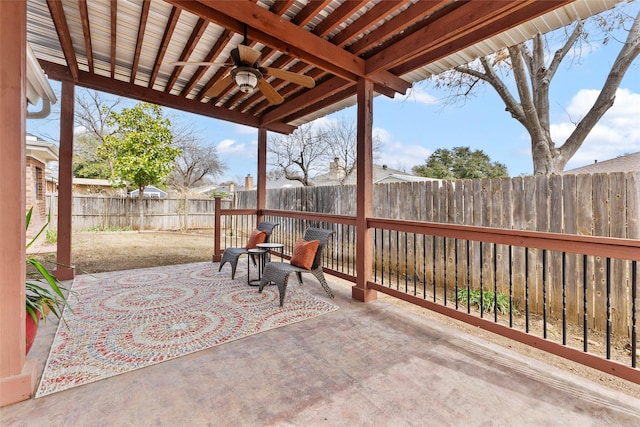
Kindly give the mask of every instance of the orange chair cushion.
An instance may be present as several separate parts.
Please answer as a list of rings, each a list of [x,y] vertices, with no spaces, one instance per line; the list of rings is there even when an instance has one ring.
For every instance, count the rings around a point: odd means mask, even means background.
[[[245,247],[245,249],[252,249],[257,248],[257,244],[263,243],[266,239],[266,231],[261,231],[257,229],[254,229]]]
[[[310,270],[313,264],[314,259],[316,255],[317,250],[321,241],[318,240],[306,241],[300,237],[294,246],[293,254],[290,261],[291,265]]]

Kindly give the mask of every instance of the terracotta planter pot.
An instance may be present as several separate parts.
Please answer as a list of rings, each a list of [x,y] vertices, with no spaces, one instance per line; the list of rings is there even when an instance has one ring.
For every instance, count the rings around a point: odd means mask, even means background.
[[[32,346],[36,336],[38,329],[38,322],[35,321],[29,313],[26,313],[26,353],[27,354]],[[40,314],[38,317],[41,318]]]

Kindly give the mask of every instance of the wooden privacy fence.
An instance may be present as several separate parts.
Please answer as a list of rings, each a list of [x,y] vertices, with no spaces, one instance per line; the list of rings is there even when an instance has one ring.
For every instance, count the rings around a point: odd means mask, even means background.
[[[74,231],[89,230],[139,229],[139,200],[135,198],[95,195],[74,195],[72,202],[72,227]],[[214,228],[214,199],[194,198],[146,198],[142,200],[144,216],[144,229],[149,230],[181,230]],[[50,200],[49,204],[52,216],[52,223],[55,224],[57,219],[57,194],[49,195]],[[230,201],[223,201],[223,207],[228,207]]]
[[[473,180],[443,181],[380,184],[374,185],[374,217],[447,223],[533,231],[640,239],[640,227],[638,220],[640,205],[640,174],[636,173],[565,175]],[[356,186],[328,186],[270,189],[267,193],[267,209],[307,211],[352,216],[356,215]],[[255,191],[236,193],[235,208],[255,208]]]
[[[553,317],[561,318],[564,300],[570,321],[580,322],[584,314],[583,296],[588,294],[587,309],[590,325],[597,330],[606,330],[607,311],[611,310],[614,332],[625,335],[629,334],[631,305],[630,284],[631,269],[629,260],[610,260],[573,254],[570,247],[565,254],[557,252],[464,241],[431,236],[425,237],[401,233],[386,232],[379,236],[374,253],[378,276],[388,275],[398,281],[417,278],[450,289],[470,283],[472,288],[497,289],[499,293],[507,294],[511,285],[515,299],[523,304],[526,297],[531,312],[542,313],[545,305],[548,313]],[[639,214],[640,210],[640,173],[614,173],[455,181],[383,184],[374,186],[374,217],[546,232],[635,239],[640,238]],[[267,205],[269,209],[309,211],[342,215],[355,215],[356,188],[352,186],[334,186],[268,190]],[[238,193],[237,208],[255,206],[255,192]],[[612,300],[607,308],[606,287],[611,287]],[[629,254],[629,259],[640,260],[640,254]]]

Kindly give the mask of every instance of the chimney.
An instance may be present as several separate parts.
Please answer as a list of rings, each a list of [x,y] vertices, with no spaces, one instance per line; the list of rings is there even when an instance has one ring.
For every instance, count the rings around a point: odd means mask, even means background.
[[[229,183],[229,193],[234,193],[235,189],[235,184],[233,183]]]
[[[338,157],[334,157],[334,159],[329,165],[329,178],[333,180],[339,180],[343,178],[344,176],[344,171]]]
[[[250,173],[245,178],[245,191],[250,191],[254,189],[253,180],[253,178]]]

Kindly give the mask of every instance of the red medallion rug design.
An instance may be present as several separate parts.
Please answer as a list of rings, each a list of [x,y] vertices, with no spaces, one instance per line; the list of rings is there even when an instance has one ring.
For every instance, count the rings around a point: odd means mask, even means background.
[[[279,307],[278,292],[275,286],[266,287],[261,294],[246,283],[246,265],[243,272],[239,263],[235,281],[230,279],[228,268],[218,273],[218,265],[210,262],[77,276],[74,282],[69,302],[74,311],[65,310],[64,318],[67,324],[60,322],[36,395],[38,397],[110,377],[272,329],[308,319],[337,310],[337,306],[310,295],[295,283],[288,286],[284,307]]]

